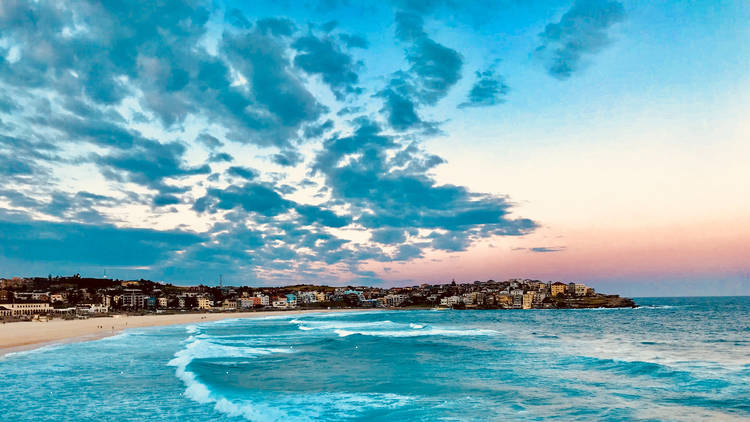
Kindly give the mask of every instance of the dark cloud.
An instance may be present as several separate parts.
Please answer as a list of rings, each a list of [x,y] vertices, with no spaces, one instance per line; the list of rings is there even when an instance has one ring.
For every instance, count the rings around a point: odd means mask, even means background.
[[[459,105],[460,108],[471,107],[478,107],[491,106],[505,102],[504,98],[510,89],[505,83],[503,77],[497,74],[493,67],[490,69],[476,73],[477,80],[469,91],[467,100]]]
[[[236,207],[241,208],[248,212],[253,212],[267,217],[274,216],[284,213],[293,206],[293,202],[285,199],[271,187],[258,183],[247,183],[241,186],[230,186],[225,189],[211,188],[208,189],[206,195],[197,200],[194,205],[194,209],[199,212],[215,212],[218,210],[230,210]]]
[[[318,223],[324,226],[338,228],[346,226],[351,223],[351,219],[347,216],[341,216],[329,210],[323,209],[317,206],[309,205],[298,205],[296,208],[297,213],[302,217],[302,224],[309,224]]]
[[[120,228],[107,224],[97,225],[43,221],[0,221],[0,230],[3,240],[0,244],[0,256],[8,258],[22,259],[28,262],[56,262],[99,265],[143,266],[157,263],[167,258],[174,252],[202,241],[202,236],[193,233],[181,231],[162,231],[132,228]]]
[[[396,36],[399,40],[412,42],[422,37],[427,36],[423,29],[423,20],[421,16],[415,13],[403,12],[397,12],[395,16],[396,30]]]
[[[220,162],[231,162],[235,159],[229,154],[224,152],[221,152],[217,153],[212,153],[209,157],[208,161],[213,163]]]
[[[564,251],[567,248],[563,247],[533,247],[528,249],[530,250],[528,251],[539,253],[547,253]]]
[[[279,165],[292,167],[302,163],[304,159],[303,155],[295,151],[291,150],[283,150],[279,153],[275,154],[271,156],[271,161]]]
[[[224,143],[220,141],[215,137],[206,133],[203,133],[196,137],[196,141],[204,145],[212,151],[224,146]]]
[[[611,26],[624,20],[626,11],[620,2],[607,0],[576,0],[571,9],[562,16],[559,22],[548,24],[540,35],[542,43],[536,50],[537,54],[542,57],[549,73],[559,79],[567,79],[580,68],[583,56],[598,53],[611,42],[608,32]]]
[[[162,144],[155,141],[144,141],[125,151],[114,152],[107,155],[95,155],[94,162],[100,166],[105,177],[119,181],[136,183],[163,192],[176,192],[180,190],[166,184],[166,179],[177,179],[181,177],[199,174],[210,174],[210,168],[207,164],[199,167],[186,167],[181,159],[187,148],[183,144],[176,142]]]
[[[296,40],[291,46],[300,52],[294,57],[294,64],[308,73],[320,75],[323,81],[328,84],[338,99],[342,99],[348,94],[362,92],[356,85],[358,82],[357,65],[349,54],[344,53],[331,37],[318,38],[313,35],[307,35]]]
[[[339,40],[348,48],[357,48],[364,49],[368,48],[369,44],[366,38],[359,35],[342,33],[338,35]]]
[[[408,43],[405,57],[410,66],[407,71],[398,71],[393,74],[385,88],[378,92],[377,96],[383,99],[383,106],[381,110],[385,115],[391,127],[400,131],[416,128],[421,128],[428,132],[437,132],[435,123],[423,121],[417,112],[420,107],[433,105],[446,96],[449,90],[460,80],[463,63],[463,58],[460,53],[433,40],[424,32],[422,17],[414,12],[396,12],[396,38]]]
[[[159,207],[178,204],[180,203],[180,199],[177,196],[168,194],[159,194],[161,195],[156,195],[153,199],[154,206]]]
[[[247,180],[251,180],[258,177],[258,172],[252,169],[246,167],[238,166],[232,166],[227,169],[227,174],[231,176],[242,178]]]
[[[270,34],[278,36],[291,36],[297,28],[291,20],[284,18],[266,18],[257,21],[258,29],[264,34]]]
[[[494,235],[522,235],[535,229],[537,224],[530,220],[509,217],[511,205],[504,197],[473,193],[464,187],[452,185],[439,185],[424,173],[415,169],[420,169],[421,165],[410,166],[403,157],[398,162],[404,167],[396,170],[387,157],[387,152],[399,146],[394,140],[380,133],[380,128],[373,122],[360,119],[358,129],[350,137],[334,137],[325,141],[323,149],[316,158],[315,171],[324,174],[334,200],[350,205],[357,224],[369,229],[382,230],[405,229],[422,229],[433,230],[431,247],[448,250],[464,250],[474,239]],[[412,149],[407,155],[415,158],[419,155]],[[388,232],[377,232],[376,239]]]

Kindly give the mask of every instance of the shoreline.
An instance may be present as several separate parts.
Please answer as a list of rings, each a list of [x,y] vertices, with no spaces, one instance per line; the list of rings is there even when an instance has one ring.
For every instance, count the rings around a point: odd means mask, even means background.
[[[21,352],[54,345],[97,340],[115,335],[132,328],[142,328],[218,321],[227,319],[258,318],[276,315],[295,315],[313,313],[355,312],[373,309],[328,309],[218,313],[188,313],[182,314],[129,316],[125,315],[77,320],[69,320],[53,319],[47,322],[24,321],[0,324],[0,357],[7,354]]]

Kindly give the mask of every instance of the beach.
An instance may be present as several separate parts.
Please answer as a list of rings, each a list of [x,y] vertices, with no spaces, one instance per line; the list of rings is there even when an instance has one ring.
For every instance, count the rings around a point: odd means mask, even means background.
[[[206,322],[237,318],[256,318],[274,315],[288,315],[321,312],[331,312],[354,311],[346,308],[346,310],[303,310],[281,311],[242,312],[226,313],[189,313],[162,315],[145,315],[139,316],[117,315],[110,317],[94,318],[74,320],[53,319],[47,322],[16,322],[0,324],[0,355],[12,352],[31,349],[52,343],[82,341],[89,341],[116,334],[125,329]]]

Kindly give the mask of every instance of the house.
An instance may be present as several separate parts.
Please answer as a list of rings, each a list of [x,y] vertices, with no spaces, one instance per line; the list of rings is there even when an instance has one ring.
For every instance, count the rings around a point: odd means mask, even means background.
[[[285,295],[288,306],[289,307],[296,307],[297,305],[297,299],[296,295],[290,293]]]
[[[579,296],[585,296],[586,294],[587,287],[585,284],[579,283],[569,283],[568,286],[567,292],[572,295]]]
[[[237,309],[238,305],[238,301],[235,299],[225,299],[222,304],[222,309],[225,310],[233,310]]]
[[[274,297],[272,301],[272,307],[275,308],[286,308],[288,307],[288,303],[286,297]]]
[[[556,282],[550,285],[550,293],[552,297],[554,297],[560,295],[565,295],[567,289],[567,285],[563,283],[559,282]]]
[[[167,308],[168,306],[169,301],[167,297],[165,296],[163,296],[158,298],[158,306],[161,308]]]
[[[256,297],[243,297],[245,296],[238,298],[236,302],[238,308],[252,308],[257,305],[256,304],[256,303],[260,304],[260,299]]]

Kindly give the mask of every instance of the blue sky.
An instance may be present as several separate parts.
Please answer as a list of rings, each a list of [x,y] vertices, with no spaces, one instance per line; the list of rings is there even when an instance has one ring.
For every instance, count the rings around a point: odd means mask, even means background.
[[[393,285],[520,276],[580,281],[637,295],[670,290],[674,282],[690,286],[688,294],[711,294],[719,285],[728,294],[750,294],[750,269],[740,250],[750,245],[748,172],[739,158],[747,155],[750,51],[749,4],[739,1],[650,2],[605,0],[468,2],[421,0],[366,2],[325,0],[301,2],[89,2],[5,1],[0,6],[0,178],[0,276],[73,273],[151,278],[179,283],[212,282],[221,274],[232,283],[275,284],[306,282]]]

